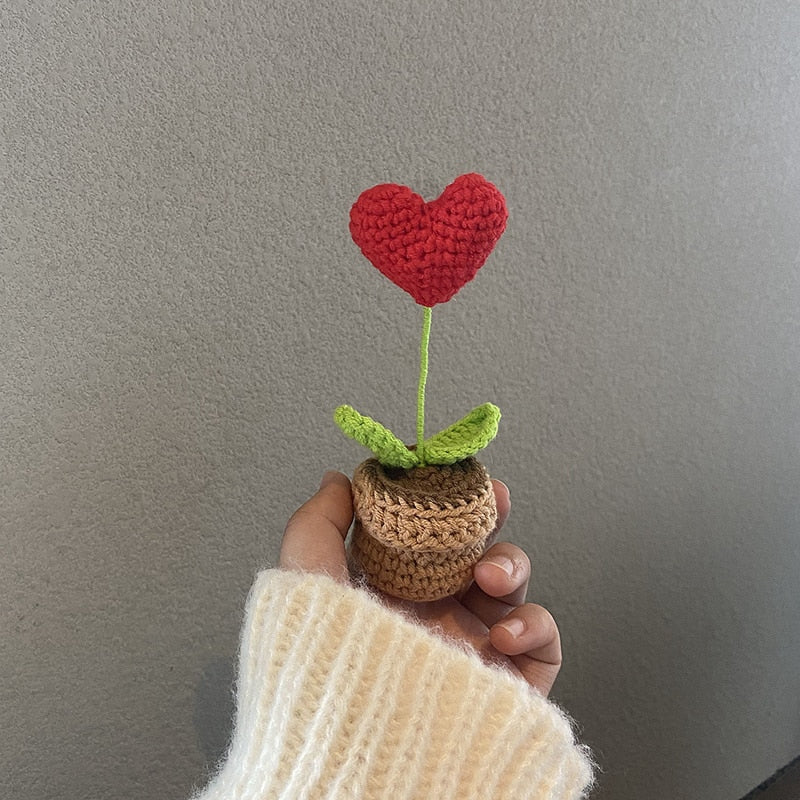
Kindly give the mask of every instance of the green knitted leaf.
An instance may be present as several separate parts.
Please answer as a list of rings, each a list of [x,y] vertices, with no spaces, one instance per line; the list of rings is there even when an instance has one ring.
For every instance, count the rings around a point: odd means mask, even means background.
[[[390,431],[372,418],[362,415],[353,408],[347,405],[341,405],[334,411],[334,420],[341,430],[348,436],[371,450],[380,463],[385,466],[407,468],[418,466],[419,460],[415,453],[407,448],[405,444]]]
[[[498,407],[490,403],[485,403],[472,410],[462,419],[426,440],[423,447],[425,461],[430,464],[445,465],[452,464],[475,454],[487,446],[496,436],[501,415]]]

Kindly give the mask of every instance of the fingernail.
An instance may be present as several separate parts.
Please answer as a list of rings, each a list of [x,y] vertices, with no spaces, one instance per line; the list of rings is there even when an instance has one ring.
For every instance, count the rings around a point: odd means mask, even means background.
[[[510,491],[508,486],[505,482],[498,479],[493,479],[495,480],[505,488],[506,492],[510,495]]]
[[[334,482],[337,482],[339,478],[339,473],[334,470],[327,470],[323,475],[319,488],[321,489]]]
[[[525,630],[525,623],[520,619],[515,617],[498,623],[498,625],[506,629],[514,638],[518,638]]]
[[[485,564],[491,564],[496,566],[503,570],[508,576],[512,576],[514,571],[514,564],[509,558],[502,556],[495,556],[480,563]]]

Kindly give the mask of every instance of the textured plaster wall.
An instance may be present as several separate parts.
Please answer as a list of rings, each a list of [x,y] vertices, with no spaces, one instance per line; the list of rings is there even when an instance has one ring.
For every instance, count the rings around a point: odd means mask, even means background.
[[[413,302],[367,265],[348,238],[347,210],[361,189],[386,180],[408,183],[430,199],[460,172],[481,171],[505,191],[511,214],[508,231],[475,282],[434,315],[428,407],[430,428],[442,427],[479,402],[493,399],[504,411],[501,432],[484,462],[511,486],[515,506],[506,534],[529,550],[536,570],[530,597],[551,607],[563,629],[567,661],[555,695],[577,718],[604,769],[598,798],[734,800],[800,752],[800,383],[800,7],[795,2],[390,2],[51,2],[15,0],[0,8],[0,533],[0,796],[19,800],[185,797],[223,751],[229,724],[232,668],[243,601],[256,569],[274,561],[283,524],[329,466],[350,471],[365,453],[333,428],[331,409],[347,401],[412,438],[419,314]]]

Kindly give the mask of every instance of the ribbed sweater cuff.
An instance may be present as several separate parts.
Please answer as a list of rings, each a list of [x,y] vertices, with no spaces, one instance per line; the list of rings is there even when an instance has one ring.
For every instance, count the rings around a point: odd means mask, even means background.
[[[365,591],[343,585],[323,576],[268,569],[259,575],[250,593],[242,636],[237,696],[237,716],[231,749],[217,776],[200,797],[204,800],[308,799],[413,800],[571,800],[582,797],[591,780],[591,767],[584,748],[576,744],[569,722],[559,709],[513,675],[484,664],[476,654],[449,643],[384,606]]]

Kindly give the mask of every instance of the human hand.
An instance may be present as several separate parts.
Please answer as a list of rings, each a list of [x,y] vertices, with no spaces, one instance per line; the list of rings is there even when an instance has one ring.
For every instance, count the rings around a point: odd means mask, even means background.
[[[447,638],[455,638],[471,645],[485,662],[502,666],[545,695],[549,692],[560,669],[562,656],[558,628],[551,614],[541,606],[525,602],[531,568],[529,558],[520,548],[507,542],[498,542],[490,547],[474,568],[474,579],[467,589],[455,596],[431,602],[417,603],[383,595],[388,605],[410,614],[433,631]],[[285,569],[325,574],[343,583],[351,582],[344,543],[353,518],[350,480],[339,472],[326,472],[317,493],[294,513],[286,526],[280,553],[280,566]],[[499,513],[495,536],[510,512],[510,499],[507,487],[499,481],[492,481]]]

